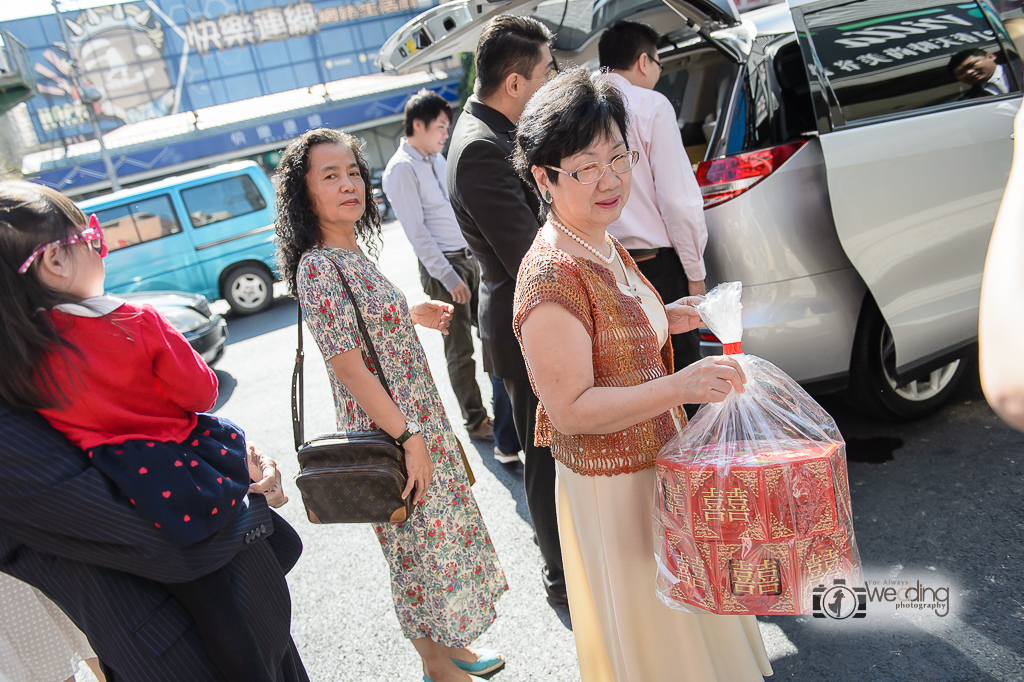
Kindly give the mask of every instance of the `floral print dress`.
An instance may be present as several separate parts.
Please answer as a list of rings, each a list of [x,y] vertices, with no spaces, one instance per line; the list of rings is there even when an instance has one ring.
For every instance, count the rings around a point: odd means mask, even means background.
[[[409,419],[419,422],[434,465],[432,483],[407,522],[373,526],[390,568],[393,602],[405,636],[410,639],[427,637],[449,647],[465,647],[487,629],[495,618],[494,603],[509,588],[468,482],[457,443],[431,375],[403,294],[361,252],[315,247],[303,254],[298,267],[297,288],[306,323],[329,366],[339,431],[357,431],[377,428],[330,369],[329,360],[337,354],[364,346],[352,306],[333,264],[339,265],[355,297],[397,405]],[[364,348],[363,359],[372,372],[372,364]]]

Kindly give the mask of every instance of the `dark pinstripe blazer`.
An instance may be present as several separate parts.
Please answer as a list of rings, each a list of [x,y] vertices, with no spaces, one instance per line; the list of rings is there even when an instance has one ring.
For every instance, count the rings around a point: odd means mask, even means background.
[[[250,496],[250,503],[232,524],[205,541],[185,548],[172,545],[149,523],[138,516],[101,473],[90,466],[87,457],[37,415],[11,411],[0,404],[0,570],[35,586],[52,599],[87,636],[115,682],[223,682],[208,659],[191,617],[158,583],[185,582],[225,565],[229,571],[243,612],[252,628],[269,669],[275,671],[278,682],[300,682],[308,680],[290,636],[290,597],[284,576],[301,554],[301,543],[291,526],[269,509],[262,495]]]

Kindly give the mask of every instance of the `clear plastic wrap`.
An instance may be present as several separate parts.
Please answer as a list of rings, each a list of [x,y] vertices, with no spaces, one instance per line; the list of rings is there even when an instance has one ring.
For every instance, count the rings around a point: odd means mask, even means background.
[[[741,365],[747,378],[744,393],[733,392],[722,402],[703,405],[688,426],[662,449],[657,461],[657,488],[654,516],[658,595],[669,607],[692,612],[770,615],[811,613],[815,587],[831,587],[833,579],[845,579],[850,586],[862,580],[860,559],[854,536],[844,442],[833,419],[789,376],[762,358],[742,354],[741,282],[730,282],[715,288],[697,309],[704,321]]]

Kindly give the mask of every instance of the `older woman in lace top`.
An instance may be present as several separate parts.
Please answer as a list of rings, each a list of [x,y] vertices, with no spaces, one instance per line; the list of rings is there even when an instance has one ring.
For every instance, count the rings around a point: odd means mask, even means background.
[[[577,69],[562,74],[535,93],[517,125],[516,168],[541,197],[548,216],[519,271],[516,290],[514,328],[522,346],[532,383],[540,399],[537,438],[549,443],[557,463],[559,524],[568,593],[582,680],[654,682],[758,680],[772,671],[754,617],[688,614],[668,608],[656,598],[652,514],[655,486],[654,463],[659,450],[676,431],[672,412],[680,425],[686,424],[680,404],[722,401],[732,390],[743,391],[744,378],[740,366],[730,357],[708,357],[674,374],[669,334],[691,330],[702,324],[690,298],[664,305],[623,247],[605,232],[629,197],[630,173],[638,155],[626,146],[626,111],[619,91],[602,76]]]

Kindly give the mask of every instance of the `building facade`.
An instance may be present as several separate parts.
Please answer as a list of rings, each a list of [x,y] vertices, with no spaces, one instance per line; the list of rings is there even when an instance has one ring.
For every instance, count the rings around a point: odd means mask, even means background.
[[[459,73],[434,72],[401,77],[382,75],[373,60],[386,38],[411,18],[434,4],[437,0],[287,0],[136,0],[63,13],[63,28],[54,13],[0,24],[29,48],[39,89],[24,111],[36,136],[24,151],[23,172],[72,195],[103,190],[106,180],[87,107],[94,110],[119,176],[131,182],[221,160],[256,155],[280,147],[310,127],[325,126],[367,130],[393,138],[394,122],[409,94],[422,87],[434,88],[453,100]],[[69,53],[76,56],[83,79],[85,98],[70,78]],[[379,138],[369,148],[372,157],[387,152]]]

